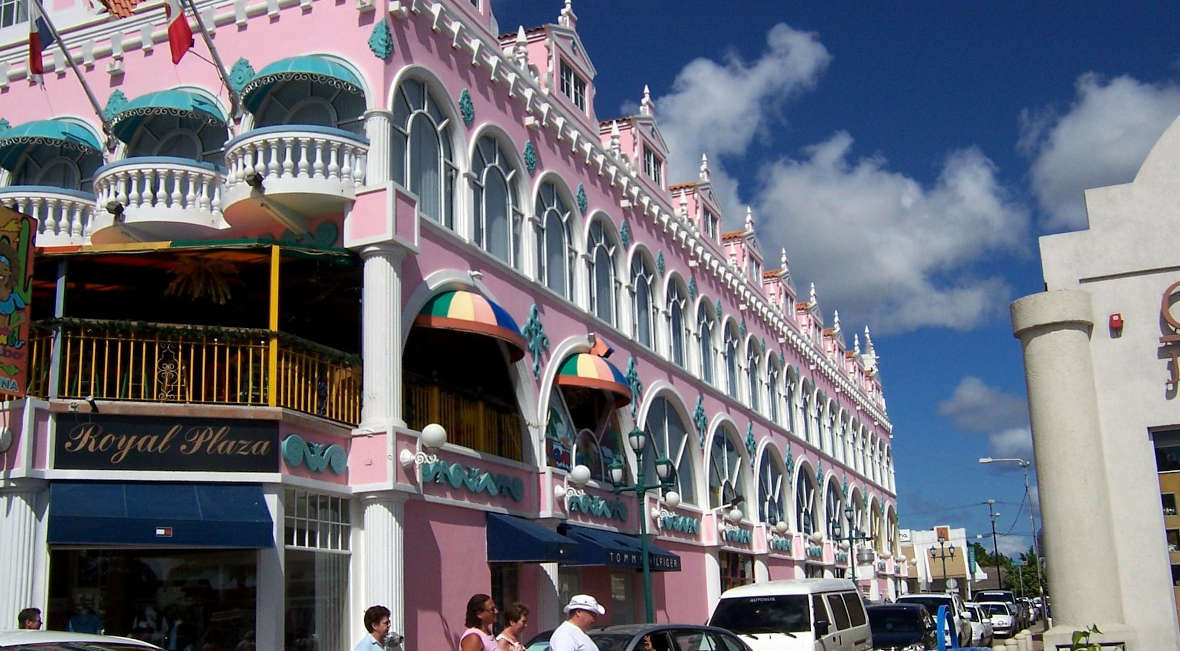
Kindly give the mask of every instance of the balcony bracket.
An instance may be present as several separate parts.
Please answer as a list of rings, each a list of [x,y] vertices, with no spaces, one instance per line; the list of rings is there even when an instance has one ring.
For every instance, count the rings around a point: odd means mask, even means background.
[[[295,210],[263,195],[260,190],[254,190],[252,194],[258,201],[261,207],[265,210],[279,223],[296,235],[305,235],[310,233],[308,226],[309,218]]]

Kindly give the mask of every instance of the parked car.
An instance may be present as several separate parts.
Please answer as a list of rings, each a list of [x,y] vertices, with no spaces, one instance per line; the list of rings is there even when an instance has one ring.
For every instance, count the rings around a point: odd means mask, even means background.
[[[642,645],[646,637],[653,651],[679,651],[684,650],[751,651],[750,647],[732,632],[713,627],[690,624],[625,624],[590,629],[586,633],[601,651],[639,651],[646,648]],[[540,633],[529,641],[525,647],[526,651],[546,651],[553,630]]]
[[[7,649],[18,651],[160,651],[161,648],[149,643],[129,638],[47,630],[12,630],[0,632],[0,650]]]
[[[1013,615],[1015,629],[1014,633],[1028,627],[1028,623],[1024,619],[1022,610],[1018,605],[1018,601],[1013,591],[1009,590],[1002,590],[990,589],[975,592],[975,603],[994,602],[1001,602],[1007,604],[1009,612]]]
[[[947,593],[916,593],[900,595],[897,599],[897,603],[917,603],[923,605],[936,620],[939,607],[946,606],[948,610],[948,616],[945,634],[949,636],[951,628],[955,631],[958,640],[963,641],[970,639],[971,635],[971,623],[964,616],[965,611],[962,600],[957,593],[949,592]]]
[[[732,631],[755,651],[812,651],[817,648],[833,651],[868,651],[872,646],[872,637],[861,595],[851,580],[807,578],[771,581],[732,588],[723,593],[710,618],[709,624]]]
[[[992,645],[994,638],[994,627],[986,611],[975,603],[965,603],[966,614],[971,622],[972,636],[966,645],[981,647],[987,647]]]
[[[995,637],[1010,637],[1020,630],[1017,626],[1017,617],[1010,609],[1008,603],[993,601],[979,603],[979,606],[986,611],[993,624]]]
[[[937,633],[935,621],[923,605],[915,604],[889,604],[868,606],[867,613],[872,635],[874,649],[883,651],[902,650],[937,649]]]

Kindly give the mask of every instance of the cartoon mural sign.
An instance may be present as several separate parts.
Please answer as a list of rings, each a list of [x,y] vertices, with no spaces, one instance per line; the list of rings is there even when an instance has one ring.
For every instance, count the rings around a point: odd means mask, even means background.
[[[32,241],[35,230],[35,219],[0,205],[0,395],[23,397],[27,390],[28,361],[29,307],[31,301],[33,262]]]

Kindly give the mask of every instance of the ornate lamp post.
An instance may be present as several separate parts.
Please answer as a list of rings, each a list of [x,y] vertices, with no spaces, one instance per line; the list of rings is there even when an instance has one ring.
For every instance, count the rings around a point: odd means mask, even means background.
[[[849,542],[851,579],[856,585],[856,566],[861,563],[871,563],[873,558],[872,550],[862,546],[858,548],[856,543],[870,541],[872,537],[853,527],[855,510],[851,504],[844,507],[845,518],[847,522],[847,528],[842,527],[839,518],[833,524],[833,536],[837,541]]]
[[[928,550],[932,559],[941,559],[942,563],[942,577],[944,581],[944,592],[950,587],[948,581],[946,563],[947,558],[954,558],[956,549],[952,544],[948,553],[946,549],[947,542],[945,538],[940,537],[938,541],[939,548],[937,551],[933,546]]]
[[[637,473],[633,484],[627,484],[624,464],[617,458],[609,467],[610,479],[614,485],[612,492],[617,493],[634,492],[639,502],[639,534],[641,545],[643,586],[645,609],[645,622],[654,623],[654,608],[652,596],[651,578],[646,525],[647,515],[644,502],[647,492],[652,489],[664,489],[664,502],[674,509],[680,502],[680,495],[674,489],[674,467],[672,461],[662,455],[654,462],[658,482],[650,484],[643,483],[644,453],[648,437],[645,432],[637,428],[628,433],[628,444],[635,453],[637,462]]]

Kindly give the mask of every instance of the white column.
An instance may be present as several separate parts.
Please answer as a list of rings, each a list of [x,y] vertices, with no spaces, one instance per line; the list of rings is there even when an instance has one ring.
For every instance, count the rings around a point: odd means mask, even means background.
[[[257,647],[278,649],[284,647],[285,579],[284,548],[284,506],[282,498],[283,486],[276,484],[264,485],[264,497],[272,518],[275,545],[271,548],[260,549],[257,554],[256,640]]]
[[[1070,643],[1072,632],[1096,623],[1109,639],[1125,639],[1130,632],[1125,625],[1114,536],[1114,525],[1108,493],[1090,343],[1093,321],[1090,294],[1076,290],[1060,290],[1029,295],[1011,304],[1014,335],[1020,339],[1023,352],[1039,490],[1048,578],[1052,591],[1055,626],[1045,634],[1045,645]]]
[[[555,563],[540,563],[536,598],[537,603],[530,616],[530,622],[536,621],[536,631],[548,630],[557,627],[561,622],[560,613],[564,604],[559,603],[559,565]]]
[[[401,268],[404,252],[390,243],[363,247],[359,252],[363,260],[362,320],[363,324],[363,396],[361,422],[356,431],[360,433],[387,432],[396,426],[406,426],[402,417],[402,383]]]
[[[753,579],[755,583],[763,583],[770,580],[769,573],[769,568],[767,562],[766,557],[759,556],[754,559],[753,567],[754,573]]]
[[[392,112],[384,110],[368,110],[364,115],[364,123],[366,135],[369,141],[369,149],[367,159],[366,184],[370,186],[383,186],[385,182],[391,180],[391,168],[390,159],[391,151],[390,144],[392,125]]]
[[[363,621],[363,611],[370,606],[379,604],[389,608],[392,630],[403,634],[405,630],[404,586],[404,497],[398,494],[379,494],[362,497],[363,521],[362,550],[362,600],[353,607],[354,614],[349,620],[350,624]],[[354,625],[348,630],[357,630]]]
[[[0,493],[0,549],[4,550],[5,563],[0,564],[0,585],[6,586],[0,593],[0,615],[4,618],[0,624],[5,628],[16,628],[16,615],[21,609],[32,606],[40,608],[44,617],[46,613],[47,600],[43,589],[48,582],[45,572],[47,565],[44,558],[46,549],[44,537],[39,534],[37,501],[39,493],[30,489]]]

